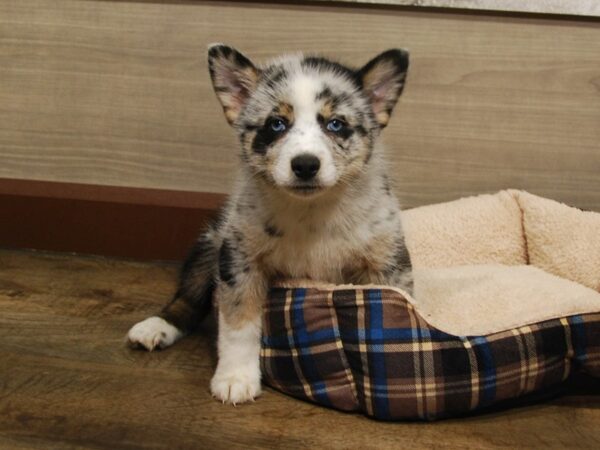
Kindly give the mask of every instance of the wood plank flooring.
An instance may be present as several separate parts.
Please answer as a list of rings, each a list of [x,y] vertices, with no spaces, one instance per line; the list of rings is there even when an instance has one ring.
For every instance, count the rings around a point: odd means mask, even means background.
[[[223,405],[211,398],[207,387],[215,364],[213,341],[214,328],[206,324],[195,334],[168,350],[151,353],[129,349],[124,343],[124,335],[132,324],[157,310],[174,290],[176,268],[170,265],[141,263],[80,256],[0,250],[0,449],[42,448],[152,449],[287,448],[484,448],[499,447],[522,448],[600,448],[600,387],[597,380],[581,377],[574,380],[556,397],[537,403],[465,418],[428,423],[381,423],[356,414],[340,413],[290,398],[268,388],[255,403],[235,407]]]

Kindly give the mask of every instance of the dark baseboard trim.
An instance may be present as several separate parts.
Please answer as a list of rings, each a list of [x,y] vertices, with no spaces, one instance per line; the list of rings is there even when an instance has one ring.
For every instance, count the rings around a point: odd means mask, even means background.
[[[11,179],[0,179],[0,247],[22,248],[112,256],[150,260],[181,260],[195,239],[217,212],[227,195],[212,193],[176,191],[153,189]]]

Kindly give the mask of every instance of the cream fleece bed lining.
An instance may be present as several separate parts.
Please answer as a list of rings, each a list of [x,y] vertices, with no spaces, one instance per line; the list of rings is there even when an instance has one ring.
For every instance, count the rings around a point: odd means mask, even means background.
[[[439,269],[422,269],[415,274],[415,296],[409,300],[415,308],[430,325],[453,335],[486,335],[556,318],[600,311],[600,293],[574,282],[548,273],[536,267],[527,265],[511,266],[494,264],[488,265],[461,266]]]
[[[397,291],[407,299],[430,325],[452,335],[487,335],[552,319],[600,311],[600,214],[583,211],[521,191],[510,190],[491,195],[464,198],[451,202],[413,209],[405,212],[405,229],[406,241],[413,263],[415,278],[414,298],[400,290],[387,286],[337,286],[306,280],[296,280],[280,283],[285,287],[312,287],[329,291],[333,290],[375,287]]]

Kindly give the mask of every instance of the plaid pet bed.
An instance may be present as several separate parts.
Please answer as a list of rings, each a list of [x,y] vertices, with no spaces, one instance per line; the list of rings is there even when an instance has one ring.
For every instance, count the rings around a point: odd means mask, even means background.
[[[386,420],[409,419],[435,419],[472,411],[511,398],[517,397],[563,381],[573,368],[582,369],[600,378],[600,313],[573,316],[539,323],[485,336],[454,336],[431,327],[397,291],[385,289],[342,290],[273,288],[265,314],[261,359],[264,381],[272,387],[291,395],[345,411],[361,411],[370,416]]]

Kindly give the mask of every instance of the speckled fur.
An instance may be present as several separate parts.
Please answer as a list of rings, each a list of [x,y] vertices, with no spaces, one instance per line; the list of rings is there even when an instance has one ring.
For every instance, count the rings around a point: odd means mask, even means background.
[[[240,139],[242,163],[237,183],[219,219],[199,240],[182,271],[180,287],[175,297],[159,316],[183,333],[187,333],[202,314],[193,312],[205,308],[214,287],[219,310],[219,364],[211,387],[216,398],[233,403],[249,400],[260,393],[260,382],[256,380],[261,310],[269,283],[281,278],[303,278],[339,284],[387,284],[412,291],[412,278],[410,258],[404,242],[399,204],[391,189],[378,139],[404,86],[409,55],[400,50],[390,50],[376,57],[360,70],[351,69],[326,59],[299,55],[286,56],[259,67],[232,48],[217,43],[209,48],[209,64],[212,81],[227,118]],[[318,173],[309,181],[299,179],[291,167],[291,160],[302,154],[312,155],[320,161]],[[328,123],[337,118],[345,125],[340,131],[330,131]],[[272,120],[281,120],[285,125],[285,132],[273,133]]]

